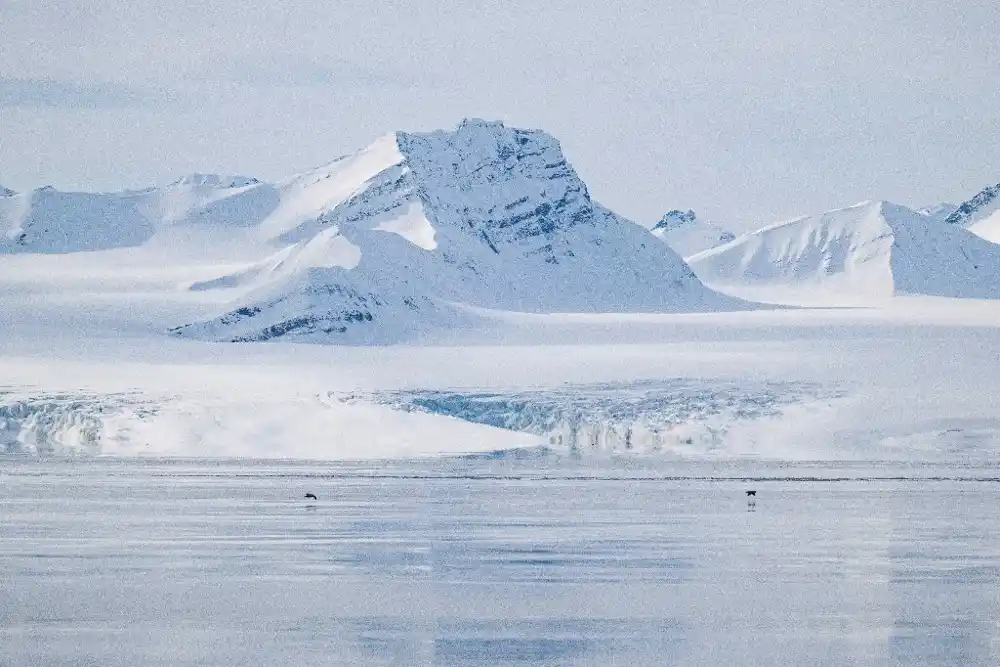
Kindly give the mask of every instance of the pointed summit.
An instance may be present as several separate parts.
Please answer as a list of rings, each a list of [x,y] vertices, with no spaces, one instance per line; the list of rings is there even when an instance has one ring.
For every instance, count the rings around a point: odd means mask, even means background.
[[[741,309],[748,305],[708,290],[668,246],[650,240],[646,230],[597,204],[553,137],[542,131],[511,128],[501,122],[467,119],[452,130],[421,133],[396,132],[377,140],[367,148],[279,185],[282,202],[259,229],[285,248],[255,268],[210,283],[249,287],[247,301],[215,318],[178,327],[177,335],[216,340],[265,340],[282,337],[321,342],[398,342],[435,328],[460,326],[476,318],[461,306],[523,312],[663,312]]]
[[[653,230],[672,230],[692,225],[697,221],[697,217],[694,211],[689,209],[685,212],[676,209],[668,212],[654,225]]]
[[[684,258],[702,251],[727,243],[735,238],[734,234],[717,225],[700,220],[693,210],[682,211],[677,209],[667,212],[654,226],[650,231],[666,243],[676,252]]]

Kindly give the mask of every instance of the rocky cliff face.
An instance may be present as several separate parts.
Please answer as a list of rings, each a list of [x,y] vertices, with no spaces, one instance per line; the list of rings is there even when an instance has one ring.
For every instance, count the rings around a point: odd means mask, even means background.
[[[960,205],[957,209],[945,219],[946,223],[964,226],[968,225],[1000,208],[1000,183],[983,189],[973,197]]]
[[[961,205],[946,219],[947,223],[964,227],[978,236],[990,242],[1000,244],[1000,183],[983,189],[972,198]]]

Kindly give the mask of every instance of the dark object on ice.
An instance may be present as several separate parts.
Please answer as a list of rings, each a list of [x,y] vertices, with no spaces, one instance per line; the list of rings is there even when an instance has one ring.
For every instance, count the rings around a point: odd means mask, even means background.
[[[305,494],[305,498],[308,499],[316,500],[317,498],[317,496],[310,492],[310,493]]]
[[[748,490],[747,489],[746,494],[748,497],[751,496],[755,497],[756,495],[756,491],[754,490]]]

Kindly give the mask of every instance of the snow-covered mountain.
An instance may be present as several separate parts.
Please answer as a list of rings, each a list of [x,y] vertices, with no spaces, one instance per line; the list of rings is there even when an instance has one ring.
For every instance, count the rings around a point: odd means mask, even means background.
[[[779,223],[740,237],[722,246],[697,254],[688,260],[700,277],[709,284],[761,286],[817,286],[874,296],[885,296],[902,293],[969,298],[1000,298],[1000,247],[985,241],[959,226],[943,224],[913,210],[887,202],[869,201],[847,208]]]
[[[946,219],[947,223],[964,227],[981,237],[995,243],[1000,243],[1000,183],[985,188],[960,206],[950,215]]]
[[[687,257],[730,241],[736,238],[734,234],[713,223],[703,221],[698,218],[694,211],[670,210],[650,229],[654,235],[661,239],[682,257]]]
[[[749,305],[706,288],[677,254],[642,228],[595,203],[554,138],[540,131],[509,128],[498,122],[466,120],[454,131],[388,134],[358,152],[272,185],[251,177],[193,174],[164,187],[110,194],[70,193],[44,188],[0,199],[0,253],[74,253],[80,251],[112,251],[109,263],[141,253],[144,263],[185,261],[194,252],[218,264],[219,272],[206,280],[204,261],[191,289],[205,296],[198,303],[226,303],[215,314],[203,312],[171,329],[178,335],[203,339],[243,341],[291,337],[302,340],[366,343],[406,341],[429,329],[450,328],[477,320],[476,308],[533,312],[664,312],[742,309]]]
[[[553,138],[543,132],[508,128],[501,123],[468,119],[455,130],[416,134],[398,132],[381,138],[366,149],[278,185],[280,204],[259,226],[260,233],[281,248],[274,255],[248,269],[195,288],[240,287],[248,290],[238,306],[212,319],[177,327],[177,334],[217,340],[263,340],[280,336],[353,342],[390,342],[409,338],[428,327],[461,325],[473,316],[453,303],[491,309],[537,312],[660,312],[743,308],[744,304],[706,289],[673,251],[651,239],[646,230],[596,204]]]
[[[0,183],[0,198],[13,196],[17,193],[15,191],[5,187]]]
[[[61,192],[50,186],[0,198],[0,253],[64,253],[140,246],[158,237],[169,237],[179,227],[256,227],[279,203],[275,187],[250,178],[194,174],[163,187],[117,193]]]
[[[138,198],[116,194],[70,193],[57,191],[50,186],[0,199],[0,252],[17,252],[60,253],[95,250],[138,245],[148,240],[154,232],[153,222],[144,215]]]

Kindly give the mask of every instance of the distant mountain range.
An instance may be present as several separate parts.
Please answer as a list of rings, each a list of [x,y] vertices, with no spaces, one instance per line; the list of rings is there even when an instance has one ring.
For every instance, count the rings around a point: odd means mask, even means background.
[[[0,254],[89,254],[109,275],[132,250],[158,250],[141,256],[168,263],[191,253],[210,258],[208,274],[181,286],[193,295],[211,293],[202,303],[222,304],[217,310],[175,323],[170,329],[176,336],[219,341],[260,341],[277,339],[358,344],[389,343],[418,339],[425,332],[473,325],[481,320],[483,309],[528,312],[697,312],[748,309],[756,306],[716,291],[731,286],[819,286],[876,296],[907,294],[1000,299],[1000,185],[987,188],[960,206],[942,204],[917,211],[879,200],[776,224],[739,237],[689,210],[671,210],[648,231],[596,203],[552,136],[472,118],[450,131],[388,134],[362,150],[274,184],[239,175],[192,174],[163,187],[115,193],[62,192],[50,187],[19,193],[0,187]]]
[[[557,141],[545,132],[510,128],[499,122],[467,120],[454,130],[417,134],[396,132],[327,165],[272,185],[244,176],[192,175],[162,188],[112,194],[67,193],[45,188],[0,199],[0,251],[10,253],[64,253],[130,248],[154,244],[168,246],[192,233],[253,249],[260,258],[243,269],[192,285],[194,291],[227,290],[235,295],[229,308],[208,319],[178,324],[172,331],[179,336],[226,341],[259,341],[277,338],[354,343],[386,343],[412,339],[429,329],[460,326],[477,318],[468,307],[533,312],[664,312],[744,309],[752,305],[707,289],[675,252],[644,229],[599,205],[564,156]]]
[[[879,297],[901,294],[918,294],[966,298],[1000,298],[1000,246],[985,240],[960,226],[936,220],[931,216],[889,202],[868,201],[847,208],[795,219],[769,226],[688,258],[689,263],[704,281],[717,285],[781,286],[818,286]]]

